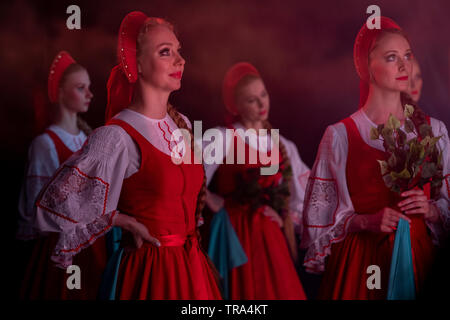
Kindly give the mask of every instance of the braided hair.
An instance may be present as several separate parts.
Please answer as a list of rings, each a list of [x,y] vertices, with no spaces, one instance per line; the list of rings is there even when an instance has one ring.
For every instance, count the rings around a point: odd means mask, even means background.
[[[194,141],[194,136],[192,130],[188,126],[184,119],[176,109],[169,103],[167,111],[169,115],[178,127],[178,128],[187,130],[190,135],[190,142],[191,150],[194,151],[195,144]],[[196,225],[198,225],[201,215],[203,209],[205,205],[206,197],[206,175],[204,171],[204,167],[202,166],[204,174],[203,177],[203,181],[202,186],[198,195],[197,202],[195,217]],[[201,239],[199,230],[197,227],[197,236],[200,242]]]

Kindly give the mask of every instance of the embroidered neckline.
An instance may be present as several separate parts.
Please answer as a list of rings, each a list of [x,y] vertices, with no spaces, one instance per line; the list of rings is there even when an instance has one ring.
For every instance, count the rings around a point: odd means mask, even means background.
[[[161,122],[158,122],[158,126],[160,130],[163,134],[163,139],[167,142],[169,150],[170,150],[172,154],[177,153],[180,158],[182,158],[182,154],[180,153],[178,149],[178,146],[175,142],[175,145],[176,151],[173,150],[175,149],[171,147],[171,141],[173,140],[168,140],[166,136],[166,132],[161,126]],[[170,135],[171,137],[173,133],[173,131],[170,131],[170,128],[166,121],[164,120],[165,121],[161,121],[165,124]]]

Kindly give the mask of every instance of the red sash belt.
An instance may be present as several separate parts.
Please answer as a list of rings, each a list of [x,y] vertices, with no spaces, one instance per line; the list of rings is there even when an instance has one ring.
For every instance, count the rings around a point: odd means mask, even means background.
[[[196,292],[195,296],[199,299],[207,299],[209,295],[207,290],[205,281],[199,281],[205,277],[205,276],[201,261],[201,255],[197,237],[195,231],[188,234],[174,234],[170,235],[156,236],[160,243],[161,247],[184,246],[188,254],[191,270],[191,277],[195,292]],[[144,241],[144,246],[153,246],[153,244]]]

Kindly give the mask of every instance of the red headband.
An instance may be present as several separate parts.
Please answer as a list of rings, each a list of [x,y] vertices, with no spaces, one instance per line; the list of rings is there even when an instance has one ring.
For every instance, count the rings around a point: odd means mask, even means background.
[[[239,62],[231,67],[226,73],[224,78],[222,91],[224,103],[229,113],[236,116],[237,112],[235,102],[235,90],[237,85],[242,78],[248,75],[255,75],[260,77],[258,70],[254,66],[247,62]]]
[[[370,49],[382,30],[391,29],[395,29],[402,30],[392,19],[385,17],[380,17],[380,29],[368,29],[366,23],[362,26],[356,37],[354,45],[354,50],[353,52],[355,68],[360,78],[360,97],[359,108],[361,108],[366,102],[368,95],[370,78],[369,69],[369,59]]]
[[[124,18],[119,29],[118,44],[118,52],[119,64],[114,67],[111,72],[107,83],[108,99],[105,117],[107,121],[131,103],[135,85],[134,85],[138,78],[136,52],[137,37],[141,28],[148,17],[144,13],[137,11],[133,11]]]
[[[48,79],[48,94],[49,98],[52,103],[56,103],[58,100],[59,83],[64,72],[70,65],[76,63],[74,59],[70,55],[70,54],[65,51],[60,51],[54,59],[51,66]]]

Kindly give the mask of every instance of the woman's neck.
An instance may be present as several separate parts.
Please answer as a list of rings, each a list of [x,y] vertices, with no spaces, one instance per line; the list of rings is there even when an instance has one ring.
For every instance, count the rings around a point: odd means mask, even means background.
[[[134,102],[129,108],[146,116],[153,119],[162,119],[166,116],[167,112],[168,99],[170,94],[170,92],[158,90],[141,82],[139,84],[138,94]]]
[[[366,115],[376,124],[382,124],[386,123],[391,113],[402,123],[404,122],[404,115],[400,97],[400,92],[396,91],[389,91],[378,87],[374,85],[370,85],[368,98],[365,104],[362,108]]]
[[[55,124],[67,132],[74,135],[78,135],[80,133],[80,129],[78,128],[77,121],[77,113],[69,110],[63,106],[60,106],[57,121],[55,121]]]
[[[259,136],[259,130],[261,129],[265,129],[265,127],[263,121],[252,121],[246,120],[241,118],[240,121],[242,125],[243,125],[245,129],[252,129],[256,130],[256,132]]]

